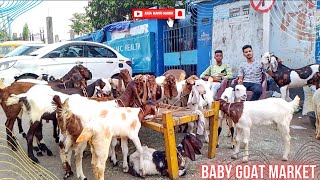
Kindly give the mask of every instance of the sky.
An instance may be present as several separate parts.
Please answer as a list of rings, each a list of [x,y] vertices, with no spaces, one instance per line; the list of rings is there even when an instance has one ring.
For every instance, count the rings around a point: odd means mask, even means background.
[[[12,33],[17,33],[18,35],[22,32],[24,23],[27,23],[29,27],[31,33],[40,33],[40,28],[44,28],[45,32],[45,39],[46,37],[46,17],[51,15],[53,23],[53,36],[58,35],[60,40],[66,40],[70,39],[70,28],[69,26],[71,23],[70,19],[72,18],[72,14],[77,12],[78,13],[85,12],[84,7],[88,5],[88,1],[74,1],[76,0],[70,1],[48,1],[44,0],[40,4],[21,15],[14,20],[11,25],[11,29]]]

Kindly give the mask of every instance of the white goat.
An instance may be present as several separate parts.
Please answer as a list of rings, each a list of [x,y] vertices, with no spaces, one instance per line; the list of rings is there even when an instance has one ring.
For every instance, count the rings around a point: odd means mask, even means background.
[[[230,87],[226,88],[222,94],[220,98],[227,102],[230,103],[245,101],[247,98],[246,87],[243,85],[239,84],[234,87],[236,88]],[[222,130],[222,124],[224,120],[227,120],[224,113],[220,110],[219,113],[219,117],[218,134],[218,138],[217,147],[219,147],[219,136]],[[235,147],[234,146],[234,123],[231,121],[227,121],[230,130],[231,142],[231,148]]]
[[[285,150],[282,159],[284,161],[288,160],[288,155],[290,151],[290,123],[292,119],[295,108],[299,106],[300,99],[297,95],[292,102],[288,102],[281,98],[271,98],[255,101],[249,101],[232,103],[228,103],[224,100],[220,100],[220,110],[230,117],[235,124],[237,131],[236,136],[236,140],[235,153],[231,158],[237,158],[237,153],[239,152],[240,146],[241,135],[243,135],[242,140],[245,146],[245,155],[242,160],[247,163],[249,154],[248,150],[248,146],[250,135],[250,130],[253,124],[260,125],[269,125],[275,123],[277,124],[277,128],[280,132],[284,140],[285,144]]]
[[[319,124],[320,118],[320,89],[318,89],[318,91],[317,89],[313,95],[312,99],[313,109],[315,113],[316,121],[315,126],[316,124],[316,139],[320,140],[320,122]]]
[[[198,123],[197,134],[202,135],[204,130],[204,135],[206,143],[207,142],[209,142],[209,125],[208,120],[204,117],[202,112],[200,111],[203,110],[207,105],[208,109],[211,109],[213,100],[213,91],[210,90],[210,84],[207,82],[201,79],[198,80],[195,80],[195,82],[193,86],[192,85],[192,90],[190,94],[189,95],[188,104],[187,102],[188,107],[196,113],[199,117]],[[188,123],[189,133],[192,133],[194,128],[194,122],[190,122]]]

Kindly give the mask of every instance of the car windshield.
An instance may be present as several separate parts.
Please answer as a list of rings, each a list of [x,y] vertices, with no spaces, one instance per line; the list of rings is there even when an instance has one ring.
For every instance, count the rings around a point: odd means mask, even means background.
[[[36,56],[42,53],[47,51],[48,50],[52,48],[52,46],[48,45],[47,45],[29,54],[32,56]]]
[[[8,57],[17,56],[28,55],[32,52],[44,46],[38,45],[40,46],[33,46],[23,45],[25,46],[20,46],[15,49],[4,56],[5,58]]]
[[[0,46],[0,54],[6,54],[10,52],[16,48],[17,47],[9,46]]]

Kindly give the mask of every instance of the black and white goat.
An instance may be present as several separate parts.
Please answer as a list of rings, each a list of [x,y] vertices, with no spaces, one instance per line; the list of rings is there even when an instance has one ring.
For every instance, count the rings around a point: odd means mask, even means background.
[[[165,151],[159,151],[152,148],[148,148],[147,146],[143,146],[143,155],[144,159],[143,168],[145,172],[145,175],[157,175],[168,176],[168,168]],[[193,161],[195,161],[195,154],[201,155],[201,151],[200,151],[203,146],[202,142],[193,134],[186,134],[182,141],[177,147],[177,152],[179,172],[179,176],[184,176],[186,173],[186,166],[185,168],[186,157],[190,158]],[[129,173],[135,176],[142,176],[138,173],[141,168],[140,165],[139,153],[140,152],[136,151],[128,157]]]

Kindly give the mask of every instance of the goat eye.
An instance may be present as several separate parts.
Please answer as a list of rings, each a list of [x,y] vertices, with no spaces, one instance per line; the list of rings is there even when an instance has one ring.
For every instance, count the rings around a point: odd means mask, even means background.
[[[239,89],[236,89],[236,91],[239,91]]]

